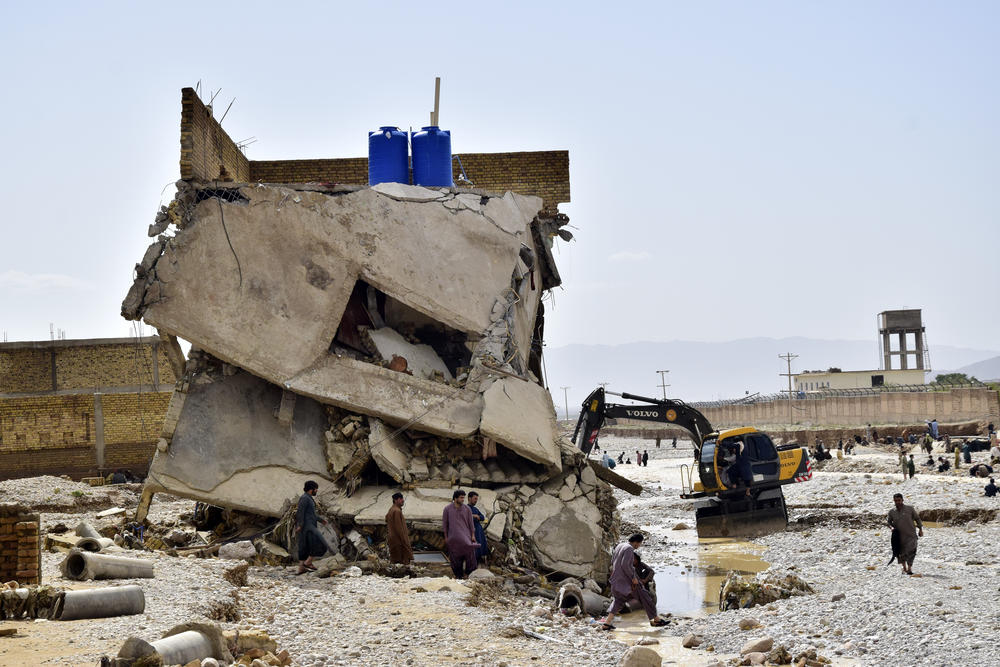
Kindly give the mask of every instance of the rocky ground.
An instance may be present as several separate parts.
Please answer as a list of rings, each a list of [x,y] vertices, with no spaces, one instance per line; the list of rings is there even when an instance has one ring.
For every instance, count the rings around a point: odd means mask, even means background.
[[[43,554],[44,581],[73,588],[138,583],[145,591],[147,607],[143,616],[67,622],[5,621],[19,630],[14,637],[0,637],[0,664],[95,665],[101,655],[114,655],[129,634],[155,639],[175,624],[235,610],[240,619],[221,622],[225,629],[262,629],[292,654],[295,665],[534,665],[614,665],[629,645],[641,640],[664,656],[664,664],[701,665],[738,663],[740,650],[748,640],[769,638],[792,656],[811,655],[840,664],[881,665],[979,664],[988,661],[1000,637],[1000,592],[997,587],[998,499],[982,497],[983,480],[957,474],[923,474],[903,482],[892,453],[870,450],[844,460],[826,462],[811,482],[786,486],[790,517],[789,530],[747,542],[697,542],[691,503],[679,498],[680,468],[692,456],[689,443],[650,449],[651,442],[602,438],[609,451],[648,449],[650,466],[620,465],[616,471],[644,484],[642,496],[617,495],[627,530],[640,529],[650,535],[642,555],[654,568],[694,591],[690,596],[665,583],[660,590],[661,609],[671,611],[675,622],[664,630],[652,630],[636,614],[620,618],[618,631],[603,634],[589,622],[552,615],[548,600],[513,596],[496,587],[473,597],[464,584],[448,579],[396,579],[378,576],[295,577],[291,568],[250,567],[246,586],[235,586],[222,577],[233,561],[135,553],[156,562],[156,579],[131,582],[68,583],[57,575],[62,553]],[[17,501],[43,509],[42,532],[61,522],[70,526],[111,506],[135,508],[139,486],[93,488],[53,477],[0,482],[0,502]],[[716,612],[718,582],[726,567],[797,574],[817,592],[739,611]],[[897,490],[932,522],[925,528],[912,578],[891,565],[884,517]],[[190,501],[157,497],[150,520],[167,524],[191,509]],[[680,649],[682,636],[699,635],[698,648]],[[549,639],[527,637],[524,629]]]
[[[841,461],[825,462],[810,482],[785,486],[790,518],[790,529],[740,545],[770,564],[768,572],[797,574],[814,588],[817,593],[783,600],[764,607],[717,613],[690,613],[672,632],[698,634],[705,640],[693,653],[703,654],[704,665],[714,662],[713,653],[737,653],[749,640],[767,636],[794,656],[813,650],[836,663],[895,666],[987,663],[1000,639],[1000,594],[997,584],[1000,499],[983,496],[984,479],[968,477],[967,470],[942,474],[920,471],[915,479],[903,482],[894,453],[871,449]],[[689,570],[703,570],[714,546],[684,549],[692,540],[688,531],[671,529],[681,522],[692,523],[690,504],[676,497],[680,487],[679,464],[672,451],[654,453],[649,467],[620,466],[615,470],[645,484],[642,497],[618,496],[623,519],[640,526],[653,537],[642,549],[653,568],[684,566]],[[925,527],[911,578],[902,574],[898,566],[886,564],[891,554],[885,518],[897,491],[933,523]],[[609,450],[634,449],[630,440],[603,442]],[[740,621],[748,618],[761,626],[740,631]],[[986,452],[973,453],[974,464],[986,460]]]

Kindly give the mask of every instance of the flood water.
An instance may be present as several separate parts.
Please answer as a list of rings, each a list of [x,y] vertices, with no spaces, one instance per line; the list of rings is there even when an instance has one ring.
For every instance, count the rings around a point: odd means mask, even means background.
[[[764,550],[760,546],[750,542],[724,538],[700,538],[693,546],[696,550],[696,559],[691,566],[654,566],[657,597],[657,612],[685,616],[698,616],[717,612],[720,587],[728,572],[735,571],[741,574],[753,574],[766,570],[769,565],[758,556]]]

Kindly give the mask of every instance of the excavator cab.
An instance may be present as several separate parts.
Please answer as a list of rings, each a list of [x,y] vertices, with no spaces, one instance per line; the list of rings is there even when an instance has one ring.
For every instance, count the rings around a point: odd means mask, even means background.
[[[699,477],[704,491],[711,492],[731,490],[742,487],[779,482],[780,458],[777,449],[768,435],[753,428],[747,427],[710,434],[703,443],[699,463]]]

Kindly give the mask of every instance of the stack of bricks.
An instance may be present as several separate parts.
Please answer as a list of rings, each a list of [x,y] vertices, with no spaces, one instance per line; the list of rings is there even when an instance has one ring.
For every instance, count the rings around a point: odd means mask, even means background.
[[[21,585],[36,585],[40,583],[41,557],[39,534],[40,516],[36,513],[32,513],[25,507],[14,504],[0,504],[0,582],[15,581]]]

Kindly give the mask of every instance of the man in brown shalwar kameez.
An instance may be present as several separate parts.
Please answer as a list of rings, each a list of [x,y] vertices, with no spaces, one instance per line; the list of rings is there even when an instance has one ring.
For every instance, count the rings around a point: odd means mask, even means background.
[[[922,524],[919,514],[913,506],[903,504],[903,495],[897,492],[893,497],[895,508],[889,511],[886,524],[898,532],[899,542],[898,560],[905,574],[913,574],[912,565],[917,549],[917,538],[923,536]]]
[[[388,533],[388,545],[391,563],[408,564],[414,559],[408,530],[401,510],[405,501],[402,493],[397,492],[392,495],[393,504],[385,516]]]

